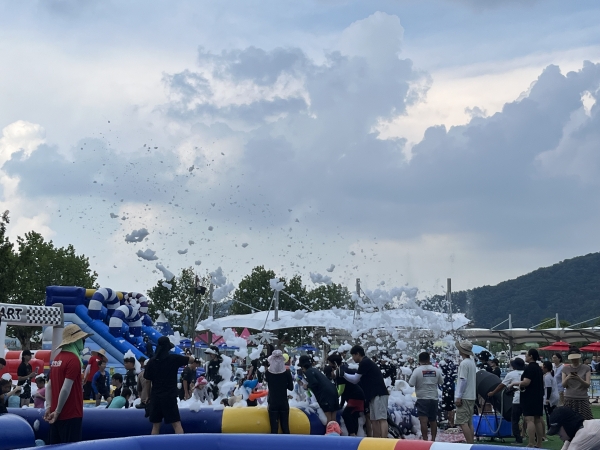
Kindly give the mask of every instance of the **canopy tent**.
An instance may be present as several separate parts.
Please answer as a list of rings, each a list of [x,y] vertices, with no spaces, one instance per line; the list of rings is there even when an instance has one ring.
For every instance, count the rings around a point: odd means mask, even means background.
[[[547,346],[540,348],[539,350],[551,351],[566,352],[570,349],[570,344],[566,342],[561,341],[557,341]]]
[[[556,328],[542,329],[520,328],[512,328],[499,330],[478,328],[464,329],[460,330],[461,335],[469,339],[476,341],[505,342],[511,345],[532,342],[539,342],[544,341],[548,342],[555,341],[563,341],[568,340],[572,341],[596,339],[600,339],[600,327],[590,327],[588,328]]]
[[[282,310],[278,310],[278,320],[274,321],[274,311],[263,311],[241,315],[233,315],[208,321],[200,322],[197,327],[197,331],[204,331],[213,323],[223,328],[245,327],[250,329],[271,331],[289,328],[308,327],[317,327],[350,330],[384,328],[388,327],[410,329],[425,329],[435,327],[437,331],[446,332],[457,329],[466,325],[469,320],[462,314],[453,314],[451,323],[448,319],[446,314],[407,308],[372,312],[362,312],[358,315],[352,310],[334,309],[310,312],[298,311],[293,312]]]
[[[600,352],[600,341],[598,341],[579,348],[580,351],[591,352]]]

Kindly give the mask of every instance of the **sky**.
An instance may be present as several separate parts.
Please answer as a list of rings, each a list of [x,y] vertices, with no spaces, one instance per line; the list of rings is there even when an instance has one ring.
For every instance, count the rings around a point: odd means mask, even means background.
[[[367,289],[416,286],[422,295],[441,294],[449,277],[455,290],[495,284],[565,259],[598,251],[600,208],[600,53],[600,6],[597,2],[444,0],[415,2],[402,0],[240,1],[109,1],[48,0],[0,3],[0,210],[10,210],[10,238],[35,230],[59,246],[70,244],[89,257],[103,287],[144,292],[163,277],[157,263],[175,273],[192,265],[200,275],[220,268],[235,285],[258,264],[274,270],[278,276],[300,275],[310,289],[316,287],[308,274],[322,274],[353,289],[357,277]]]

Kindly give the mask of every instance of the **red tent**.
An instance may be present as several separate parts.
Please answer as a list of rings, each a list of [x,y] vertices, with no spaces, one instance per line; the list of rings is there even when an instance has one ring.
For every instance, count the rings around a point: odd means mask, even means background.
[[[540,348],[539,350],[557,351],[561,351],[566,352],[570,349],[570,344],[566,342],[560,341],[558,341],[548,346]]]
[[[580,348],[579,350],[581,351],[592,352],[600,352],[600,341],[596,341],[598,342],[595,342]]]

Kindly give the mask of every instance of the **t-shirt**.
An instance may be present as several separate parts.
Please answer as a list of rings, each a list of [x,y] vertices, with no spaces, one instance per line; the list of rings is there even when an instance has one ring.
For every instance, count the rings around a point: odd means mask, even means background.
[[[97,372],[99,368],[98,366],[101,359],[98,355],[95,355],[91,356],[88,362],[90,369],[86,377],[86,382],[91,381]]]
[[[20,377],[24,377],[30,375],[32,372],[32,367],[31,365],[27,363],[21,362],[17,370],[17,375]],[[30,379],[26,379],[28,380],[22,380],[17,382],[18,385],[21,386],[25,384],[30,385],[31,383]]]
[[[287,396],[289,391],[293,391],[293,379],[290,371],[286,370],[284,372],[277,374],[272,373],[267,370],[265,373],[265,377],[268,384],[268,400],[269,408],[275,411],[289,409],[289,405]]]
[[[129,388],[134,396],[135,397],[137,397],[137,378],[136,374],[135,369],[128,369],[125,375],[124,380],[123,386]]]
[[[564,391],[564,389],[562,385],[562,373],[564,366],[562,363],[559,367],[555,366],[554,369],[554,376],[557,386],[559,394],[560,393]]]
[[[34,408],[44,408],[45,398],[45,394],[46,388],[44,387],[42,388],[37,390],[37,392],[34,398]]]
[[[461,398],[465,400],[476,400],[476,376],[477,368],[473,359],[471,358],[467,358],[462,360],[459,366],[458,371],[458,379],[457,386],[459,386],[461,382],[460,379],[465,379],[467,384],[464,392]]]
[[[81,388],[81,363],[79,357],[70,352],[61,351],[52,362],[50,372],[51,388],[53,393],[52,397],[51,412],[55,411],[58,403],[59,394],[66,379],[73,380],[73,385],[69,395],[58,419],[59,420],[66,420],[74,418],[82,418],[83,414],[83,392]]]
[[[588,399],[588,388],[582,386],[581,382],[579,380],[571,378],[564,383],[563,386],[565,388],[564,395],[565,398],[573,398]],[[566,377],[571,373],[577,373],[582,380],[586,380],[585,379],[586,374],[592,372],[589,366],[584,364],[580,364],[576,369],[571,365],[564,364],[563,367],[563,373]]]
[[[315,396],[318,403],[322,406],[325,404],[329,405],[336,404],[338,397],[337,390],[334,384],[321,372],[317,369],[312,367],[311,368],[302,370],[309,388]],[[265,376],[270,376],[266,374]]]
[[[530,384],[521,392],[521,397],[520,401],[521,405],[526,405],[530,406],[536,404],[543,405],[544,392],[543,371],[537,363],[533,361],[526,365],[520,380],[523,380],[526,378],[530,380]]]
[[[127,402],[125,398],[121,396],[118,396],[113,399],[108,407],[108,409],[120,409],[126,406]]]
[[[438,385],[442,385],[444,382],[441,370],[431,365],[419,365],[413,372],[408,382],[411,387],[415,387],[415,391],[417,399],[423,399],[438,400],[439,397],[438,392]]]
[[[504,378],[502,382],[503,385],[508,387],[512,384],[517,383],[521,381],[521,376],[524,372],[521,370],[513,370],[508,372]],[[520,390],[516,389],[514,392],[512,404],[520,404]]]
[[[547,399],[547,388],[551,388],[551,394],[549,400],[550,406],[557,406],[559,401],[559,395],[558,390],[556,385],[556,381],[551,372],[547,372],[544,376],[544,404]]]
[[[170,353],[165,357],[160,359],[150,359],[145,370],[145,379],[152,381],[152,386],[151,397],[177,397],[178,369],[183,366],[189,363],[189,356]]]
[[[595,419],[593,420],[587,420],[583,421],[583,427],[578,430],[571,442],[565,441],[561,450],[595,450],[600,448],[600,420]]]
[[[357,372],[361,377],[359,385],[364,391],[366,401],[369,402],[375,397],[389,395],[389,393],[385,384],[383,376],[378,366],[368,357],[364,357],[359,364]]]
[[[92,378],[92,389],[95,394],[101,393],[99,394],[107,395],[110,391],[108,384],[108,379],[106,371],[102,372],[98,370]]]

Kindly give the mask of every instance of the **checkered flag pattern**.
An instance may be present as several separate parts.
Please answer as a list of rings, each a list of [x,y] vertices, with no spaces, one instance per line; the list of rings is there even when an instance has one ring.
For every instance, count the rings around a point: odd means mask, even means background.
[[[63,324],[60,308],[56,307],[40,306],[27,306],[27,324],[32,325],[48,326],[61,325]]]

